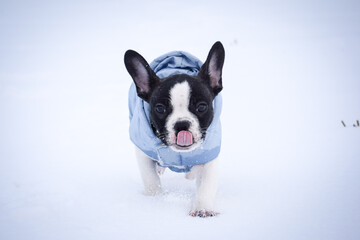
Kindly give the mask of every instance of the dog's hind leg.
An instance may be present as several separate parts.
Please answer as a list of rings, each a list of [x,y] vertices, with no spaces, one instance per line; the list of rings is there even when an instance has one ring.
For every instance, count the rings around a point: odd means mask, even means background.
[[[136,156],[138,163],[140,171],[144,186],[144,194],[147,195],[154,195],[162,193],[161,184],[159,176],[157,173],[156,164],[156,162],[154,161],[141,151],[140,149],[136,148]]]
[[[193,167],[190,171],[185,174],[185,178],[189,180],[193,180],[197,177],[199,169],[199,168],[195,166],[196,167]]]
[[[164,174],[164,173],[166,169],[165,167],[162,167],[157,164],[156,165],[156,169],[159,176],[163,174]]]

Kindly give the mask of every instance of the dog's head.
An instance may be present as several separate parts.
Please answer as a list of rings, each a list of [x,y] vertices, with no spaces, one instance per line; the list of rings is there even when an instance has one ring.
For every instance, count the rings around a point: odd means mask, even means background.
[[[220,42],[216,42],[212,47],[205,62],[202,66],[197,76],[192,76],[184,74],[179,74],[164,78],[160,78],[156,75],[142,56],[133,50],[128,50],[125,54],[125,65],[135,84],[138,96],[150,104],[150,118],[152,127],[155,134],[163,143],[176,151],[190,151],[200,146],[204,139],[208,128],[212,121],[214,113],[212,102],[216,96],[222,89],[222,70],[225,54],[223,46]]]

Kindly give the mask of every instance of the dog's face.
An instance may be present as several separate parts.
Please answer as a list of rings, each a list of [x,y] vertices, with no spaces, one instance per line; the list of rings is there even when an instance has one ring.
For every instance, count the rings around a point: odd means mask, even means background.
[[[206,132],[212,121],[214,112],[212,103],[214,98],[222,89],[222,69],[224,61],[224,49],[221,43],[218,42],[213,45],[205,62],[201,68],[197,76],[191,76],[184,74],[180,74],[161,79],[157,77],[143,57],[134,51],[128,50],[125,55],[125,64],[128,71],[134,80],[136,87],[138,96],[150,104],[150,118],[152,127],[155,134],[163,143],[176,151],[190,151],[201,145],[205,138]]]
[[[205,137],[206,130],[209,126],[213,117],[213,108],[212,103],[214,95],[211,91],[201,79],[195,77],[191,77],[187,75],[176,75],[171,77],[155,88],[149,100],[151,121],[156,135],[167,145],[178,151],[182,151],[191,150],[200,145]]]

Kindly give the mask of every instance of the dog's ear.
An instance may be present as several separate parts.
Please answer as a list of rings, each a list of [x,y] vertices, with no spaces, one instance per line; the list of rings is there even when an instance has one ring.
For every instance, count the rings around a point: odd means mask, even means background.
[[[137,52],[132,50],[128,50],[125,54],[124,59],[125,65],[127,70],[133,79],[136,86],[138,96],[147,102],[148,102],[152,91],[155,85],[160,81],[159,79],[150,67],[146,60]]]
[[[221,91],[223,87],[222,84],[222,70],[224,62],[225,55],[225,51],[223,45],[218,40],[212,47],[205,62],[202,66],[199,72],[198,76],[207,82],[207,84],[211,87],[213,91],[215,96]]]

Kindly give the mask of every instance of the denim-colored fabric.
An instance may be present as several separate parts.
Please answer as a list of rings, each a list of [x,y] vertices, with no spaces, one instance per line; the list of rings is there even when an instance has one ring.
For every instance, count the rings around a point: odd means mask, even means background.
[[[137,96],[135,84],[133,83],[130,88],[129,93],[130,131],[130,138],[135,145],[147,155],[158,163],[161,167],[167,167],[173,171],[178,172],[188,172],[192,166],[203,164],[215,159],[219,155],[221,144],[221,128],[220,117],[222,106],[222,98],[220,94],[213,100],[214,112],[214,117],[213,121],[209,127],[204,141],[202,145],[194,150],[189,152],[177,152],[166,146],[155,135],[150,125],[149,108],[149,104]],[[200,69],[202,62],[192,55],[185,52],[175,51],[158,57],[149,65],[160,78],[164,78],[173,75],[183,73],[190,75],[197,75]]]

